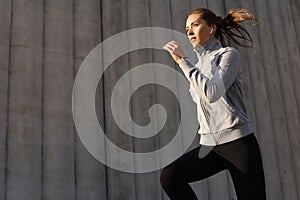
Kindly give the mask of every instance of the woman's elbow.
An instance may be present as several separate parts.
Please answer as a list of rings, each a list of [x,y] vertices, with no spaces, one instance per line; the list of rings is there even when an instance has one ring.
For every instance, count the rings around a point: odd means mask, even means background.
[[[207,94],[209,95],[205,95],[207,102],[212,103],[214,103],[219,100],[221,96],[214,94]]]
[[[211,88],[207,90],[204,92],[207,102],[212,103],[216,102],[217,101],[223,96],[224,92],[224,90],[222,89],[217,88],[213,87],[211,87]]]

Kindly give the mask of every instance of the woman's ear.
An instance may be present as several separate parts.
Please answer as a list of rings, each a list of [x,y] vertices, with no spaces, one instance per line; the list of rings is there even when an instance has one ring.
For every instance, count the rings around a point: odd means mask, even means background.
[[[215,24],[211,25],[211,27],[210,34],[214,34],[216,32],[216,28],[217,28],[216,24]]]

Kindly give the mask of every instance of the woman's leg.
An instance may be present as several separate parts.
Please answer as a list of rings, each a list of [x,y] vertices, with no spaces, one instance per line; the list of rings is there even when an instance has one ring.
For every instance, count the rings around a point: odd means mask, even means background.
[[[172,200],[198,200],[192,189],[188,183],[204,179],[226,169],[230,171],[235,188],[238,200],[266,200],[264,174],[260,150],[254,134],[249,135],[234,141],[214,147],[212,151],[208,155],[201,159],[198,157],[199,147],[185,154],[181,157],[162,170],[161,177],[161,183],[163,188],[170,198]]]
[[[194,182],[195,181],[204,179],[217,173],[225,169],[220,162],[220,157],[216,153],[212,151],[205,157],[200,159],[198,155],[201,146],[185,154],[169,165],[162,170],[160,180],[161,180],[161,184],[164,190],[167,194],[171,200],[197,200],[197,198],[193,191],[191,187],[188,183]]]
[[[229,143],[217,147],[213,150],[224,158],[224,165],[226,165],[230,172],[235,188],[238,200],[266,200],[265,186],[265,182],[262,161],[260,149],[254,134],[252,134],[245,137]]]

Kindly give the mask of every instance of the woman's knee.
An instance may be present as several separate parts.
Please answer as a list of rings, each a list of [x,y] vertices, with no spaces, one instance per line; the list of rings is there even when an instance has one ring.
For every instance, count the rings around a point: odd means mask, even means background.
[[[176,177],[176,173],[174,169],[171,167],[167,167],[165,168],[161,171],[160,178],[160,182],[161,184],[164,189],[167,188],[174,187],[178,181],[179,180],[175,180],[179,177]]]
[[[161,171],[160,176],[160,182],[163,188],[167,187],[171,182],[171,178],[172,178],[171,174],[171,170],[167,169],[169,168],[165,168]]]

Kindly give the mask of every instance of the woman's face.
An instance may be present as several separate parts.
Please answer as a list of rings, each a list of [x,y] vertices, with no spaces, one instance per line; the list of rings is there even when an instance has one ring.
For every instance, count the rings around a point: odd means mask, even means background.
[[[211,38],[214,37],[215,30],[214,26],[208,26],[204,20],[200,18],[200,14],[190,14],[192,15],[188,16],[186,23],[186,32],[190,41],[194,48],[196,48],[202,45],[206,42]]]

